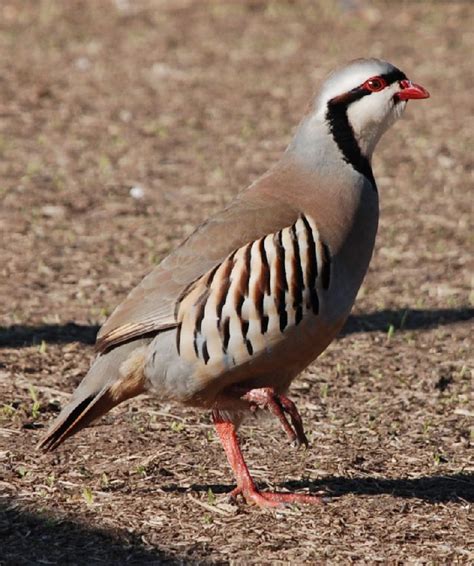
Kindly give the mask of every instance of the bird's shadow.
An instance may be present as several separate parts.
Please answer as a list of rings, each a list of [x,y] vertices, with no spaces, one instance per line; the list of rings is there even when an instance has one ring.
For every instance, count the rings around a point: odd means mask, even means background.
[[[111,531],[86,525],[66,517],[59,516],[53,511],[31,510],[25,507],[25,501],[12,498],[3,498],[0,502],[0,564],[127,564],[154,565],[159,564],[180,565],[192,563],[159,548],[146,546],[138,535],[119,529]]]
[[[351,315],[341,333],[342,336],[355,333],[366,332],[386,331],[392,326],[395,330],[404,331],[421,330],[470,320],[474,318],[474,308],[466,307],[459,308],[437,309],[386,309],[370,313]],[[50,344],[62,344],[76,342],[93,345],[99,328],[95,325],[82,325],[71,322],[63,324],[27,325],[15,325],[0,327],[0,348],[17,348],[40,344],[43,341]]]
[[[324,493],[328,499],[341,497],[348,494],[366,495],[375,496],[388,494],[395,497],[404,498],[420,499],[430,503],[451,502],[474,502],[474,474],[466,473],[426,476],[418,478],[402,478],[398,479],[373,477],[355,477],[350,478],[337,476],[314,480],[297,480],[288,481],[277,484],[277,489],[286,489],[292,492],[302,489],[310,492]],[[171,484],[161,488],[165,491],[182,493],[190,491],[201,492],[211,491],[217,494],[222,494],[230,492],[234,486],[219,484],[193,484],[187,487]],[[263,485],[259,488],[265,489]]]
[[[342,336],[361,332],[375,332],[380,331],[385,332],[392,326],[394,330],[401,331],[411,331],[424,330],[456,323],[468,321],[474,318],[474,308],[466,307],[457,308],[435,309],[385,309],[368,313],[363,313],[350,316],[347,321],[340,335]]]

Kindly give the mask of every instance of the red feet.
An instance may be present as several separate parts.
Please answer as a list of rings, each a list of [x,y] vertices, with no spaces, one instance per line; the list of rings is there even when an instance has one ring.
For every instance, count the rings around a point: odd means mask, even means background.
[[[245,488],[236,487],[228,496],[232,499],[236,499],[238,495],[241,495],[248,504],[253,504],[262,507],[280,507],[293,504],[321,504],[322,500],[321,496],[278,492],[273,492],[259,491],[254,484],[253,486]]]
[[[234,499],[240,494],[247,503],[256,505],[260,507],[277,507],[290,504],[310,504],[321,503],[321,497],[311,495],[273,492],[260,492],[255,485],[241,452],[234,424],[229,419],[222,416],[218,410],[213,410],[212,415],[215,426],[229,462],[237,481],[237,487],[230,493],[230,497]],[[303,430],[301,419],[293,403],[283,396],[276,396],[272,390],[265,390],[257,389],[249,392],[243,397],[260,407],[268,407],[277,415],[285,430],[293,441],[307,445],[307,440]],[[287,421],[284,411],[290,415],[293,427]]]

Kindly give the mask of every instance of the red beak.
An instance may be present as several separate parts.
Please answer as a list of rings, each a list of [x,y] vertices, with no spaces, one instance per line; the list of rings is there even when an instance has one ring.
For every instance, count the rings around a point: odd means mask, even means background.
[[[401,80],[400,83],[402,90],[395,95],[398,100],[418,99],[422,99],[429,98],[430,96],[429,92],[421,86],[414,83],[408,80]]]

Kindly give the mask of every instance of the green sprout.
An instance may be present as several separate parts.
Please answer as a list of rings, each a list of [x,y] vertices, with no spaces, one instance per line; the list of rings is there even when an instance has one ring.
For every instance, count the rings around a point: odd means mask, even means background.
[[[83,490],[82,495],[87,505],[92,505],[94,498],[93,492],[92,491],[90,487],[85,487]]]
[[[39,417],[40,413],[41,404],[38,398],[37,392],[36,392],[35,388],[31,385],[29,385],[28,390],[33,403],[31,410],[31,415],[33,419],[37,419]]]

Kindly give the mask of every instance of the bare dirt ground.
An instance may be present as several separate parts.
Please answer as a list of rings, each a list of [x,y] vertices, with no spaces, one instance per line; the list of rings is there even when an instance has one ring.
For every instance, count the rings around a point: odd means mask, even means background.
[[[0,564],[317,563],[474,563],[472,416],[469,330],[474,315],[469,288],[469,224],[472,220],[473,6],[470,2],[266,2],[1,0],[0,7],[0,311]],[[294,452],[273,420],[251,422],[241,430],[250,467],[263,486],[326,492],[329,502],[323,506],[270,512],[225,502],[233,480],[207,416],[142,397],[122,406],[49,456],[33,449],[43,431],[88,368],[98,325],[141,277],[199,223],[275,162],[285,146],[319,80],[334,66],[359,55],[386,57],[431,91],[432,99],[409,104],[404,120],[388,133],[375,156],[374,168],[381,195],[382,217],[375,256],[353,315],[341,337],[294,384],[292,391],[310,433],[311,449]],[[143,188],[143,199],[132,198],[130,188]]]

